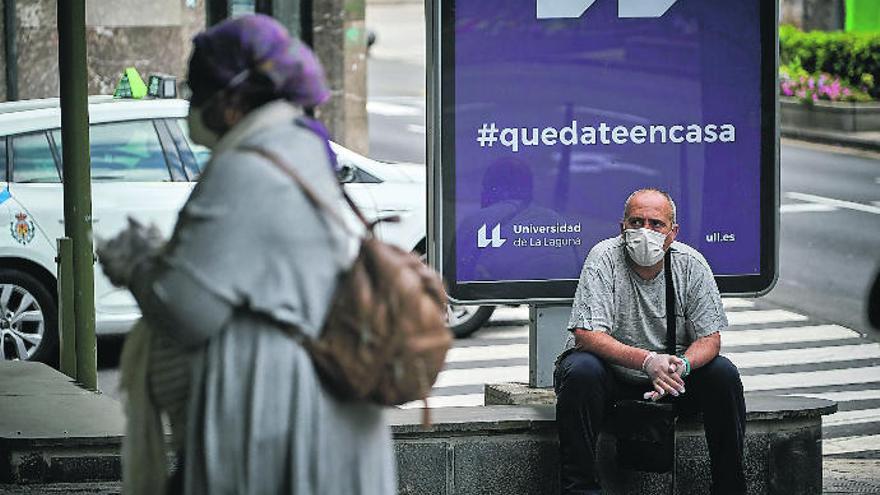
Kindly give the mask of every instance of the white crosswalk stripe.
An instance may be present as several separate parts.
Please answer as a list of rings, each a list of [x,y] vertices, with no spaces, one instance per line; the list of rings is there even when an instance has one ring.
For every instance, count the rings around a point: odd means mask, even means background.
[[[830,416],[822,422],[825,426],[846,425],[859,424],[873,422],[880,422],[880,409],[867,409],[863,410],[858,410],[838,412]]]
[[[520,358],[525,355],[528,356],[528,344],[505,344],[493,346],[477,346],[451,349],[447,355],[446,363],[451,363],[475,361],[484,361],[488,358],[494,360]]]
[[[757,391],[780,390],[795,387],[819,387],[880,382],[880,366],[864,368],[850,368],[790,373],[783,373],[749,376],[742,376],[743,386],[748,391]]]
[[[728,310],[740,308],[752,308],[756,305],[754,302],[746,299],[736,298],[723,298],[722,301],[725,310]]]
[[[393,117],[418,116],[422,115],[423,111],[422,109],[416,106],[382,101],[369,101],[366,105],[367,113],[372,114]]]
[[[876,390],[864,390],[844,392],[834,392],[811,394],[806,393],[796,394],[789,394],[799,396],[823,399],[841,402],[860,400],[880,400],[880,389]]]
[[[764,393],[821,398],[838,402],[840,411],[824,418],[824,455],[880,456],[880,344],[872,342],[857,332],[839,325],[814,321],[804,315],[739,298],[724,298],[724,304],[731,327],[722,333],[723,353],[734,362],[741,371],[743,384],[747,393]],[[441,372],[428,403],[432,407],[466,407],[483,405],[483,388],[486,383],[527,382],[529,377],[528,356],[529,350],[528,307],[498,307],[490,325],[476,333],[473,338],[461,341],[449,352],[447,359],[450,368]],[[423,407],[420,401],[402,407]]]
[[[481,336],[482,339],[491,340],[510,340],[515,339],[528,338],[529,334],[529,329],[527,328],[516,328],[515,330],[505,331],[487,331],[486,334]]]
[[[838,208],[830,205],[811,203],[795,203],[791,204],[785,204],[780,206],[779,213],[802,213],[825,212],[838,211]]]
[[[732,331],[722,332],[722,345],[726,348],[732,346],[766,345],[783,344],[798,342],[817,342],[838,340],[861,337],[858,333],[850,329],[836,325],[817,325],[811,326],[790,327]]]
[[[880,343],[841,346],[833,347],[818,347],[791,349],[772,351],[759,351],[724,354],[739,368],[744,369],[749,368],[778,366],[782,364],[823,363],[870,359],[880,360]]]
[[[528,365],[524,366],[512,366],[446,370],[442,372],[435,383],[434,388],[440,388],[467,385],[474,385],[488,383],[511,382],[519,382],[528,381]]]
[[[747,311],[735,312],[728,313],[728,321],[731,326],[738,326],[762,324],[788,322],[807,321],[807,317],[799,314],[783,310],[751,310]]]
[[[823,455],[847,454],[851,454],[875,451],[880,449],[880,435],[867,435],[865,436],[839,437],[837,438],[823,439]]]

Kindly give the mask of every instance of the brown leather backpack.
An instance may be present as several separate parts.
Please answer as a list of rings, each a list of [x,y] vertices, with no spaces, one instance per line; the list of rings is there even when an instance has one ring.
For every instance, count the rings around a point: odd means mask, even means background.
[[[337,397],[347,400],[367,401],[382,405],[398,405],[420,399],[425,401],[427,422],[427,397],[444,363],[453,338],[445,322],[447,298],[441,278],[415,255],[378,240],[373,233],[376,222],[369,222],[343,190],[347,202],[366,228],[358,255],[349,270],[339,282],[326,320],[319,337],[311,339],[292,329],[309,353],[326,387]],[[324,203],[294,169],[273,152],[259,148],[245,148],[263,156],[295,181],[316,209],[323,212],[347,229],[346,223],[335,210]]]

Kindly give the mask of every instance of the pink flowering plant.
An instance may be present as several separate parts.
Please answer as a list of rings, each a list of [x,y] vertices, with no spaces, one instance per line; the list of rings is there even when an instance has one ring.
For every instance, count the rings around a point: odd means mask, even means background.
[[[794,62],[780,67],[779,77],[780,85],[780,95],[788,97],[793,97],[806,104],[812,104],[821,100],[835,102],[860,102],[873,101],[868,92],[869,88],[873,86],[873,78],[863,78],[861,87],[854,87],[841,78],[825,73],[809,73],[798,64]]]

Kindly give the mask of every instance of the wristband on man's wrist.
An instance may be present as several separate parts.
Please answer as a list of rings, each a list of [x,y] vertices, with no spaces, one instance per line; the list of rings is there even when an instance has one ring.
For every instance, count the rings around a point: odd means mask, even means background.
[[[649,361],[657,355],[657,353],[652,351],[644,359],[640,369],[644,372],[646,372],[646,367]]]
[[[681,358],[684,363],[684,371],[681,375],[683,379],[685,377],[688,376],[691,372],[691,364],[687,357],[686,358],[683,354]]]

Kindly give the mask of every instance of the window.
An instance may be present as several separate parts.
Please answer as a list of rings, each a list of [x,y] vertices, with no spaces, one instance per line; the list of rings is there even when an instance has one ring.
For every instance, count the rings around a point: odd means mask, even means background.
[[[205,165],[209,160],[211,156],[211,150],[205,146],[194,143],[190,137],[188,122],[186,119],[178,119],[178,123],[182,132],[186,139],[190,149],[194,157],[199,168],[203,170]]]
[[[20,183],[47,183],[60,182],[60,179],[54,156],[50,147],[47,135],[43,133],[36,133],[17,136],[12,138],[13,154],[13,181]]]
[[[156,129],[151,121],[131,121],[106,124],[94,124],[90,128],[91,173],[93,182],[111,182],[116,181],[139,182],[163,182],[172,181],[166,160]],[[53,136],[60,153],[62,147],[60,131],[55,130]]]

